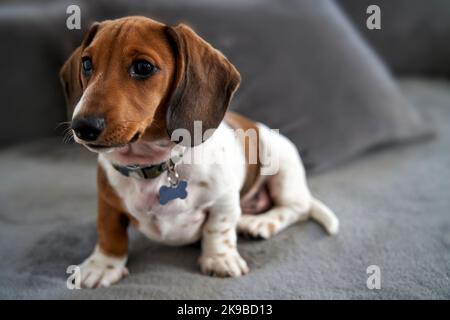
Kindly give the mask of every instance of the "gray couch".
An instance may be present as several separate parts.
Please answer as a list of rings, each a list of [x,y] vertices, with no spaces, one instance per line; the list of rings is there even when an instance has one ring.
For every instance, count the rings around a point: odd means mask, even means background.
[[[355,30],[362,27],[354,18],[352,26],[336,5],[327,0],[313,6],[318,1],[292,1],[288,11],[284,5],[271,6],[267,0],[255,10],[253,0],[242,6],[233,0],[226,7],[215,2],[206,6],[203,0],[191,1],[181,10],[200,26],[204,36],[230,56],[245,76],[241,95],[237,97],[233,108],[278,127],[295,141],[309,165],[309,182],[314,193],[332,207],[341,220],[341,232],[337,237],[329,238],[319,226],[311,222],[296,225],[268,241],[239,240],[240,251],[252,270],[249,275],[236,279],[211,278],[200,273],[196,264],[200,249],[197,245],[175,248],[151,242],[132,229],[129,262],[130,276],[111,288],[95,290],[67,290],[66,285],[66,268],[83,260],[91,251],[96,241],[95,224],[96,191],[95,184],[95,156],[78,146],[64,143],[55,133],[55,125],[64,119],[63,101],[57,78],[58,67],[82,36],[82,32],[69,34],[54,27],[65,20],[60,9],[66,5],[50,1],[42,5],[7,3],[0,6],[0,30],[12,42],[1,51],[1,70],[13,77],[0,88],[1,100],[10,102],[1,106],[6,122],[1,128],[0,179],[0,298],[9,299],[309,299],[450,299],[450,165],[450,84],[444,79],[429,79],[430,73],[410,72],[408,78],[394,78]],[[232,47],[234,37],[217,38],[214,32],[201,27],[203,20],[194,14],[200,6],[205,17],[217,13],[216,32],[227,34],[226,13],[234,13],[237,24],[262,17],[282,26],[298,27],[286,34],[285,50],[291,47],[297,59],[283,58],[278,67],[288,72],[288,65],[303,72],[289,74],[290,84],[298,77],[301,86],[294,96],[286,92],[274,102],[269,99],[282,88],[267,88],[272,94],[258,101],[258,94],[274,83],[260,75],[257,55],[247,46]],[[109,7],[100,1],[85,5],[94,20],[137,12],[147,15],[149,10],[165,20],[179,20],[180,1],[164,7],[156,1],[150,9],[136,3],[113,1]],[[381,273],[381,290],[368,290],[366,269],[372,265],[380,266]],[[341,114],[345,115],[344,126],[324,126],[326,135],[312,129],[320,122],[337,123]],[[267,33],[267,48],[261,49],[260,57],[268,57],[272,54],[270,41],[281,35]],[[332,55],[317,55],[313,48],[326,49],[325,43],[331,46]],[[11,51],[16,45],[31,54],[14,55]],[[323,16],[332,24],[318,32],[313,26],[324,24]],[[244,25],[239,28],[252,29],[257,36],[263,32],[254,25]],[[342,1],[350,17],[354,11],[348,1]],[[329,33],[328,39],[320,38],[322,33]],[[256,15],[250,20],[247,9]],[[301,17],[291,13],[301,9]],[[315,147],[324,140],[324,148]]]

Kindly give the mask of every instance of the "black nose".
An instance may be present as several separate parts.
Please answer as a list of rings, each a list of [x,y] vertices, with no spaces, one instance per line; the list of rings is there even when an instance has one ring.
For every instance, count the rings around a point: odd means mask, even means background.
[[[72,122],[71,126],[75,133],[77,137],[85,141],[92,141],[96,140],[103,130],[105,122],[104,118],[98,117],[89,117],[87,118],[75,118]]]

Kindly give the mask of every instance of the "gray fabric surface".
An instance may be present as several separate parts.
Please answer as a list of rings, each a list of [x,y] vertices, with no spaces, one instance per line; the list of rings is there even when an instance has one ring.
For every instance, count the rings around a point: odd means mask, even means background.
[[[84,30],[92,21],[137,14],[149,16],[170,24],[188,22],[203,37],[225,53],[241,72],[243,80],[231,107],[252,118],[284,131],[301,149],[307,169],[316,171],[330,167],[378,145],[407,140],[421,136],[428,131],[422,121],[404,100],[389,73],[331,0],[255,1],[156,0],[152,1],[109,0],[79,1],[71,2],[80,5]],[[49,1],[43,6],[33,3],[25,5],[8,4],[0,5],[0,37],[10,44],[6,50],[0,50],[0,70],[11,76],[0,90],[0,101],[7,101],[8,119],[0,128],[0,145],[47,135],[55,132],[55,123],[64,120],[63,100],[57,74],[64,60],[80,41],[81,32],[69,30],[65,27],[67,1]]]
[[[201,275],[195,263],[201,249],[195,246],[175,248],[157,244],[132,231],[131,252],[128,266],[132,275],[111,288],[95,290],[67,290],[65,281],[67,265],[80,263],[91,251],[95,242],[95,160],[92,155],[76,146],[66,146],[52,140],[14,147],[0,152],[0,298],[116,298],[135,299],[204,298],[211,299],[318,298],[322,299],[351,298],[375,299],[382,298],[450,298],[450,198],[448,192],[450,188],[450,84],[409,79],[401,85],[407,96],[435,124],[437,135],[435,139],[366,156],[325,174],[312,176],[309,181],[313,192],[333,208],[341,220],[341,232],[336,238],[328,237],[318,225],[312,222],[295,225],[269,241],[252,241],[240,239],[238,247],[252,269],[249,275],[236,279],[219,279]],[[381,290],[370,291],[366,287],[366,268],[372,264],[380,266],[382,278]]]

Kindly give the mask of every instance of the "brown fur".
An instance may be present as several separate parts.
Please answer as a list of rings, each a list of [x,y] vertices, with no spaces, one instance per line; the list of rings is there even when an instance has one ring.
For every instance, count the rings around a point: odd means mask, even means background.
[[[103,169],[99,165],[97,174],[98,196],[98,214],[97,221],[98,243],[100,250],[106,254],[116,256],[124,256],[128,250],[128,241],[127,228],[131,219],[134,219],[123,209],[123,205],[121,200],[109,183]]]
[[[171,96],[171,89],[176,66],[172,47],[166,34],[166,26],[152,20],[140,17],[121,19],[94,24],[88,32],[80,46],[64,65],[61,71],[61,77],[65,88],[69,88],[66,94],[69,109],[73,110],[74,106],[79,100],[83,91],[91,84],[95,92],[85,104],[83,111],[79,116],[103,116],[107,124],[105,130],[95,143],[114,146],[128,143],[136,133],[140,136],[145,135],[147,140],[154,139],[159,139],[167,136],[164,116],[168,98]],[[134,80],[127,74],[132,62],[137,59],[145,59],[157,66],[160,70],[146,80]],[[93,74],[87,78],[81,74],[81,59],[86,56],[91,57],[93,64]]]
[[[261,165],[259,161],[259,157],[256,157],[257,163],[250,163],[249,159],[250,157],[250,151],[253,147],[258,153],[259,141],[259,131],[257,126],[255,122],[245,117],[234,112],[228,111],[225,116],[225,122],[231,126],[234,130],[238,129],[247,130],[254,130],[256,133],[256,141],[248,141],[251,139],[246,139],[244,138],[241,142],[244,152],[246,160],[246,178],[244,183],[240,191],[241,198],[244,198],[251,190],[255,188],[259,181],[260,175],[260,171]],[[257,148],[255,148],[249,144],[256,143]]]

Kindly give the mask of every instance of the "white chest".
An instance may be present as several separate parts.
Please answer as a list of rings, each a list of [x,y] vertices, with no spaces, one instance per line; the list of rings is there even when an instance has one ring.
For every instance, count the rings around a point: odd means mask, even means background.
[[[184,155],[183,160],[191,158],[190,164],[180,163],[176,166],[180,177],[188,182],[187,189],[188,196],[184,199],[175,199],[162,206],[159,202],[159,191],[161,186],[168,185],[167,173],[163,173],[157,179],[141,180],[125,177],[113,168],[110,162],[103,155],[99,155],[99,162],[107,174],[110,183],[122,200],[127,210],[138,222],[138,229],[150,239],[173,245],[181,245],[195,242],[200,239],[202,226],[207,217],[207,209],[214,205],[221,193],[234,192],[238,195],[245,176],[245,159],[243,154],[235,151],[237,141],[232,134],[218,132],[210,140],[195,149],[197,154],[192,149]],[[202,160],[202,163],[195,163],[192,159]]]
[[[201,195],[205,191],[194,179],[190,179],[187,188],[188,196],[184,199],[174,199],[163,205],[159,203],[159,190],[163,185],[167,185],[167,177],[165,173],[158,178],[151,180],[147,180],[123,179],[123,177],[116,177],[115,182],[117,190],[127,210],[138,222],[137,228],[145,235],[153,240],[163,242],[167,244],[178,245],[186,244],[194,242],[200,239],[201,233],[201,227],[206,217],[205,209],[210,203]]]

